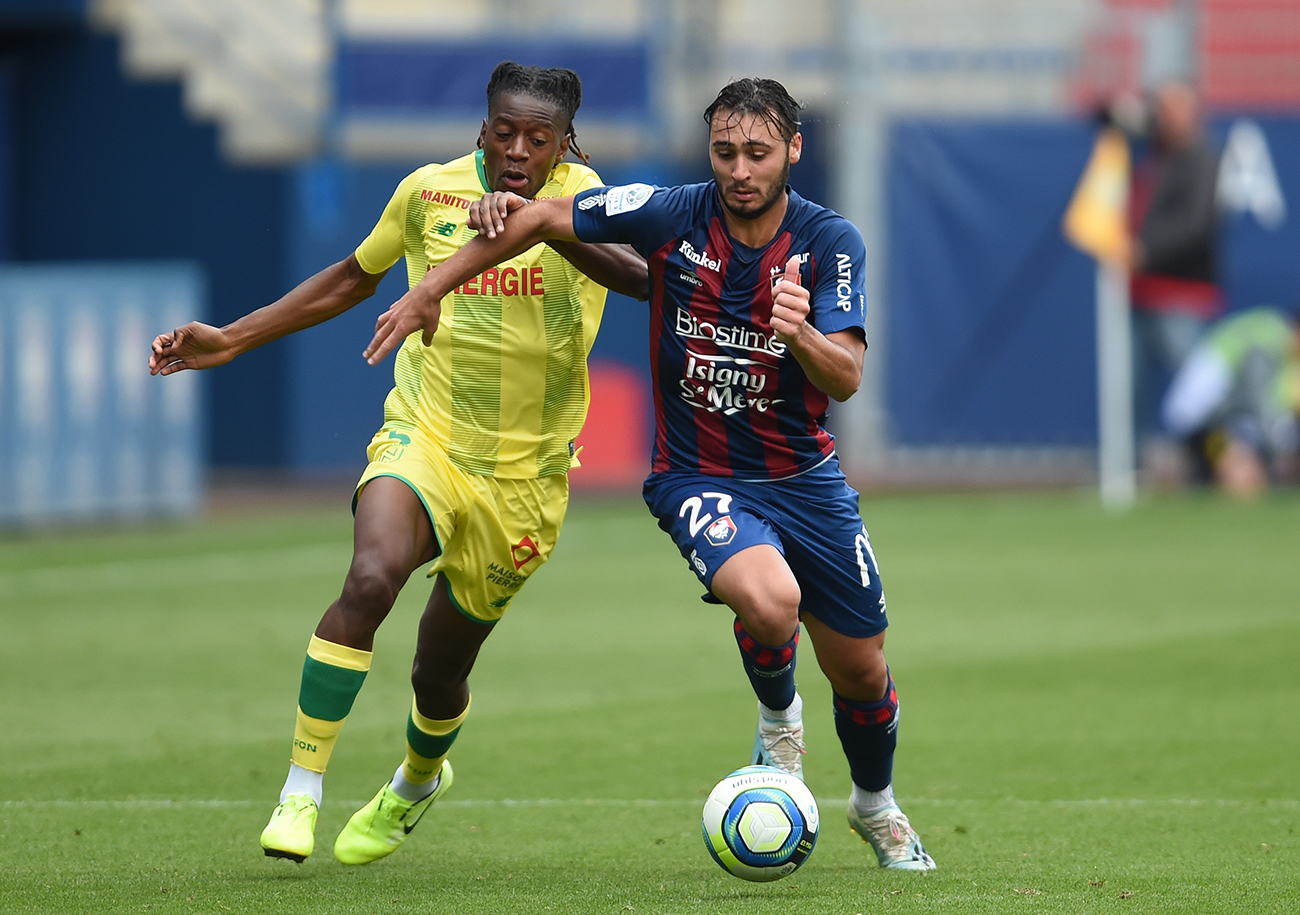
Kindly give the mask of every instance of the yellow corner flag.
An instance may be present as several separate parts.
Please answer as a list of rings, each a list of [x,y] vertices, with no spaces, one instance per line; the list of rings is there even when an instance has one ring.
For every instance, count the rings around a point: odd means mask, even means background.
[[[1108,126],[1099,132],[1092,152],[1064,214],[1062,228],[1063,234],[1070,243],[1100,261],[1122,264],[1128,260],[1130,243],[1127,214],[1130,159],[1127,141],[1119,130]]]

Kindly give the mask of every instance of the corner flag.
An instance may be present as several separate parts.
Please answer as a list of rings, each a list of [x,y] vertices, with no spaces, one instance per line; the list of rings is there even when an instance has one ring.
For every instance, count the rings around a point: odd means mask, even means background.
[[[1062,230],[1067,240],[1076,247],[1100,261],[1121,265],[1126,261],[1130,242],[1127,224],[1127,214],[1130,161],[1127,141],[1118,129],[1107,127],[1098,133],[1092,152],[1064,214]]]
[[[1100,495],[1105,506],[1124,510],[1134,502],[1136,482],[1128,276],[1127,269],[1131,242],[1127,222],[1130,159],[1126,138],[1114,127],[1099,131],[1094,147],[1062,220],[1062,231],[1068,241],[1097,260],[1096,297],[1098,400],[1098,462]]]

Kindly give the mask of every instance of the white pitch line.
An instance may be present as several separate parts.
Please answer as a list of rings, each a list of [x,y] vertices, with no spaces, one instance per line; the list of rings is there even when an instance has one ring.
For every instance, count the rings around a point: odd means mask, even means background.
[[[942,807],[1011,805],[1023,807],[1063,808],[1112,807],[1215,807],[1233,809],[1253,807],[1300,809],[1300,799],[1270,799],[1126,798],[1066,799],[1035,800],[1008,798],[990,800],[967,799],[908,798],[907,805]],[[83,808],[88,809],[148,809],[233,808],[273,806],[270,800],[226,799],[51,799],[47,800],[9,800],[0,802],[0,808],[9,809]],[[698,799],[624,799],[612,798],[560,799],[556,798],[520,799],[489,799],[443,800],[437,806],[460,808],[504,808],[589,807],[653,807],[698,806],[704,802]],[[329,806],[362,807],[368,800],[330,800]],[[829,803],[844,804],[847,799],[838,798]]]
[[[233,808],[274,806],[274,800],[220,799],[187,799],[181,800],[159,799],[50,799],[46,800],[11,800],[0,802],[0,809],[40,809],[55,808],[78,809],[148,809]],[[505,799],[443,800],[438,807],[475,808],[536,808],[565,806],[570,807],[637,807],[702,805],[703,801],[676,799]],[[347,807],[364,807],[368,799],[340,800],[331,798],[327,803],[332,806]]]

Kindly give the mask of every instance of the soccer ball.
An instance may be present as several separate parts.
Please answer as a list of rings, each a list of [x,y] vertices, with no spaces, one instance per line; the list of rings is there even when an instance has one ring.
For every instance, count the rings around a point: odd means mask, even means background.
[[[766,766],[750,766],[733,771],[714,788],[705,802],[702,822],[704,842],[714,860],[729,873],[747,880],[763,882],[777,880],[795,871],[813,851],[819,831],[819,814],[815,798],[801,780],[780,769]]]

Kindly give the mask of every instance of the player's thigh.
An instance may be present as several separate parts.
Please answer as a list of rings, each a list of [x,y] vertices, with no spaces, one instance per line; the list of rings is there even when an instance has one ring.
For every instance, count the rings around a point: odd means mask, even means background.
[[[793,635],[799,620],[800,590],[797,581],[778,550],[770,544],[762,543],[742,550],[728,558],[717,570],[710,585],[711,593],[734,611],[747,632],[761,644],[771,646],[785,644]]]
[[[467,474],[463,478],[465,510],[452,537],[443,543],[443,552],[433,564],[429,575],[442,574],[447,579],[449,599],[457,611],[481,623],[497,622],[528,579],[547,562],[559,536],[568,503],[568,479],[563,473],[532,479],[511,480]]]
[[[437,576],[431,594],[419,624],[416,655],[417,667],[422,662],[447,671],[449,676],[463,678],[468,675],[480,648],[495,626],[494,622],[486,622],[467,615],[459,610],[451,598],[449,585],[445,576]]]
[[[714,574],[711,585],[712,594],[739,612],[741,607],[753,607],[761,613],[782,613],[788,615],[791,622],[796,621],[800,600],[800,587],[779,549],[768,543],[760,543],[741,550],[724,561]]]
[[[406,481],[393,476],[377,476],[366,481],[356,494],[354,502],[354,563],[358,560],[401,570],[403,581],[413,571],[436,556],[438,549],[431,520],[422,500]]]
[[[396,555],[410,555],[414,561],[411,570],[435,558],[441,551],[443,542],[450,537],[462,511],[454,478],[460,472],[449,464],[441,450],[424,442],[416,431],[410,427],[388,424],[376,433],[367,449],[369,463],[359,480],[353,500],[355,552],[385,550]]]
[[[858,510],[858,494],[840,479],[810,479],[797,481],[773,491],[770,510],[785,547],[786,560],[799,583],[802,592],[801,615],[811,614],[833,631],[854,638],[868,638],[888,628],[885,596],[874,549]]]

